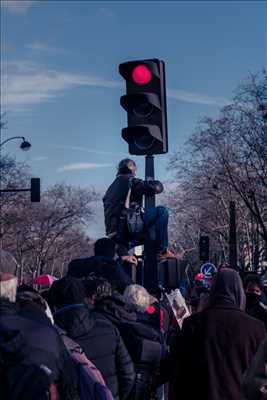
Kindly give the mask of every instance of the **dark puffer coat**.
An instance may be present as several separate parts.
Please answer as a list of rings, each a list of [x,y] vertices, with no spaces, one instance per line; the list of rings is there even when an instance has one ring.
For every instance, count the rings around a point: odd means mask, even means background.
[[[125,304],[120,295],[109,297],[103,299],[97,303],[96,308],[97,312],[102,318],[106,318],[112,322],[119,330],[121,334],[125,344],[134,363],[136,372],[136,382],[134,394],[131,400],[144,400],[150,397],[156,370],[159,368],[164,358],[166,358],[164,345],[161,341],[161,337],[160,332],[147,324],[136,321],[137,315],[133,312],[128,312],[125,308]]]
[[[115,400],[124,400],[129,399],[130,393],[133,387],[135,378],[135,374],[133,365],[127,350],[122,340],[118,331],[110,322],[97,318],[89,309],[86,305],[80,304],[74,304],[58,310],[54,316],[56,324],[66,331],[67,335],[77,342],[81,346],[89,360],[93,362],[102,374],[105,381],[108,387],[111,391]]]
[[[24,356],[28,364],[43,365],[47,367],[51,372],[50,381],[56,383],[61,395],[65,399],[76,399],[76,378],[73,364],[63,343],[60,337],[44,313],[34,306],[30,304],[22,310],[15,304],[4,299],[0,299],[0,333],[11,331],[20,333],[25,343],[25,347]],[[16,341],[13,341],[13,347]],[[14,348],[14,353],[17,351]]]
[[[241,400],[245,398],[243,391],[243,375],[251,363],[252,359],[265,335],[264,323],[249,316],[244,312],[245,304],[245,297],[240,277],[235,270],[225,269],[219,272],[215,278],[213,286],[211,290],[208,308],[185,319],[183,325],[181,334],[174,342],[171,349],[174,359],[174,364],[172,369],[175,373],[173,379],[171,400],[175,400],[179,398],[214,400]]]
[[[21,333],[17,330],[2,329],[0,326],[0,374],[1,400],[32,400],[38,398],[38,400],[47,400],[47,393],[49,392],[50,382],[50,378],[44,367],[39,365],[31,364],[28,361],[28,355],[30,351]]]

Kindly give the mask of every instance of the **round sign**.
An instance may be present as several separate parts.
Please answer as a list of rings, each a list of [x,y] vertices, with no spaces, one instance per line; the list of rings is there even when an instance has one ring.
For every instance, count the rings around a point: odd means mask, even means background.
[[[204,273],[205,278],[211,278],[217,271],[217,269],[214,264],[210,263],[206,263],[201,266],[200,271],[203,275]]]

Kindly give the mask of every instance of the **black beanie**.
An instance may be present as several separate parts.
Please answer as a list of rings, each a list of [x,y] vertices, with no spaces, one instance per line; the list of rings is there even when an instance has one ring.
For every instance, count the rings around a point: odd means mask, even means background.
[[[55,308],[59,309],[68,305],[85,303],[83,302],[86,296],[84,286],[80,280],[69,276],[66,276],[61,279],[54,282],[51,287],[50,290],[51,302]]]
[[[101,238],[96,241],[94,247],[95,256],[101,256],[114,259],[115,254],[115,242],[112,240],[108,238]]]
[[[75,259],[70,262],[68,266],[67,276],[71,276],[75,278],[83,278],[83,277],[88,275],[88,266],[87,268],[89,258],[81,258],[79,259]]]

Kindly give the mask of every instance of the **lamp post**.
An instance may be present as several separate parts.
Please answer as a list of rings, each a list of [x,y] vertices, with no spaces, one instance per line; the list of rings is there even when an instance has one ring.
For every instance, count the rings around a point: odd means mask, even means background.
[[[18,139],[21,139],[22,141],[20,145],[20,147],[23,151],[27,151],[31,148],[31,144],[27,141],[26,142],[25,137],[21,136],[15,136],[8,138],[1,142],[1,129],[3,126],[4,125],[0,123],[0,196],[4,190],[2,190],[2,182],[1,163],[1,154],[2,146],[6,144],[7,142]],[[2,219],[0,218],[1,222],[0,223],[0,247],[2,250],[3,244],[3,230]],[[1,205],[0,203],[0,215],[1,217]]]
[[[31,144],[27,141],[26,142],[25,137],[21,136],[15,136],[13,137],[7,138],[7,139],[0,143],[0,148],[5,144],[10,141],[16,139],[21,139],[22,141],[20,147],[22,150],[27,151],[31,148]]]

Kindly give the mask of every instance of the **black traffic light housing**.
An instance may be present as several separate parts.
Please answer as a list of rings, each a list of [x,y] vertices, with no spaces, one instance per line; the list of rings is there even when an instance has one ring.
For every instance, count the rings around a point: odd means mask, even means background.
[[[204,262],[209,260],[209,236],[201,235],[199,241],[199,259]]]
[[[40,178],[31,178],[31,190],[30,188],[31,196],[31,202],[40,202]]]
[[[122,96],[120,100],[121,106],[127,111],[128,119],[128,127],[122,129],[122,137],[129,145],[129,153],[136,155],[144,155],[163,154],[168,152],[167,116],[166,101],[165,66],[163,61],[156,59],[150,59],[146,60],[141,60],[126,62],[119,65],[119,72],[126,81],[126,95]]]

